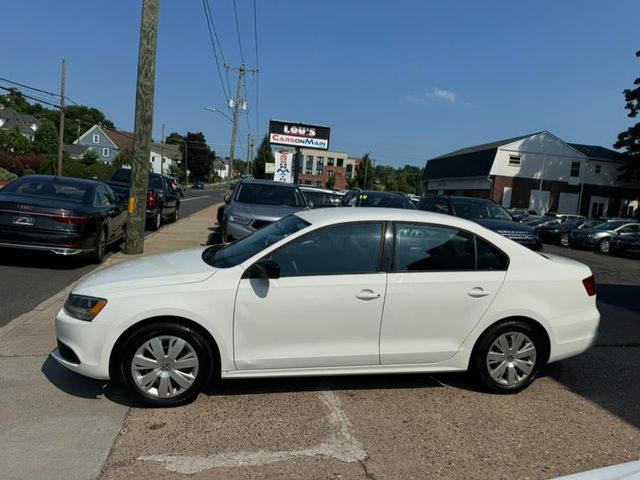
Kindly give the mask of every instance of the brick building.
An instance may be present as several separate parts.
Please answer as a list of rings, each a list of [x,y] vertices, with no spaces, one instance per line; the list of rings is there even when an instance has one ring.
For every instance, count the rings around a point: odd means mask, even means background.
[[[356,165],[360,160],[349,156],[347,153],[341,152],[326,151],[314,149],[301,149],[302,158],[299,167],[299,176],[301,184],[319,187],[326,187],[327,183],[331,177],[335,178],[335,189],[345,189],[347,184],[347,179],[355,176]]]
[[[461,149],[429,160],[424,168],[423,181],[426,194],[441,194],[475,196],[492,199],[506,207],[529,208],[540,212],[555,211],[561,213],[577,213],[587,216],[639,216],[640,184],[620,178],[620,168],[626,163],[620,153],[600,146],[567,143],[546,131],[531,134]]]

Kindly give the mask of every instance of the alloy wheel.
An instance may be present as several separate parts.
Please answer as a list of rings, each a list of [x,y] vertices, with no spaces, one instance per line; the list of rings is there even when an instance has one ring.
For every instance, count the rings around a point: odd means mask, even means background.
[[[567,233],[563,233],[560,238],[560,242],[563,247],[568,247],[569,245],[569,234]]]
[[[512,387],[520,385],[527,380],[533,371],[536,364],[537,351],[533,342],[526,334],[516,331],[511,331],[502,334],[496,338],[489,348],[486,358],[486,367],[492,379],[500,385]]]
[[[157,398],[171,398],[182,394],[191,388],[198,375],[199,365],[198,356],[193,346],[188,342],[180,337],[169,335],[155,336],[142,344],[135,353],[131,361],[131,373],[136,386],[147,395]]]
[[[610,242],[608,239],[604,239],[600,241],[599,247],[601,252],[606,254],[607,253],[609,252],[610,246]]]

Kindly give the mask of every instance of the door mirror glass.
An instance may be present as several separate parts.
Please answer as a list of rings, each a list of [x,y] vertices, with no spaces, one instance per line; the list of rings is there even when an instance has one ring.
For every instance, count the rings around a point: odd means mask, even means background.
[[[269,259],[261,259],[253,265],[248,269],[245,275],[246,278],[256,278],[275,279],[280,278],[280,268],[279,264],[275,260]]]
[[[226,195],[224,198],[224,202],[225,204],[229,204],[231,200],[231,195]]]

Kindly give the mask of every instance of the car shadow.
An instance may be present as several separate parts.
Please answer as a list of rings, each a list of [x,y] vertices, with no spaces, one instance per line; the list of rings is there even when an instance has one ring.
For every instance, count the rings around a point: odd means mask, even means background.
[[[15,267],[39,269],[66,270],[73,270],[94,265],[93,260],[88,256],[62,256],[47,252],[22,250],[18,249],[0,248],[0,265],[4,266]],[[105,258],[122,250],[124,243],[116,242],[107,247]]]
[[[210,232],[207,239],[205,245],[209,246],[212,245],[221,244],[223,243],[221,230],[217,225],[209,228]]]
[[[66,368],[60,364],[50,356],[48,356],[41,367],[41,371],[47,380],[58,389],[70,395],[81,398],[88,399],[98,399],[101,397],[105,397],[111,401],[126,406],[134,406],[134,402],[117,382],[92,379],[76,373]]]

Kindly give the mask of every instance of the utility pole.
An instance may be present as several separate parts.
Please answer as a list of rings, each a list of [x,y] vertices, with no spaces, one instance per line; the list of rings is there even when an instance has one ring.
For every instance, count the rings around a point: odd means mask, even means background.
[[[165,125],[163,122],[162,127],[162,132],[161,147],[160,174],[163,175],[164,173],[164,143],[165,139],[164,130]]]
[[[246,72],[257,73],[258,69],[246,69],[243,64],[239,67],[232,67],[228,65],[224,65],[227,70],[238,70],[238,81],[235,99],[233,101],[233,115],[232,124],[233,122],[230,148],[229,171],[227,178],[226,194],[230,194],[230,190],[231,177],[233,173],[233,166],[235,151],[235,146],[237,131],[238,118],[240,110],[243,106],[243,102],[241,98],[241,84],[242,86],[244,76]]]
[[[66,61],[63,57],[62,62],[61,82],[60,105],[60,113],[59,136],[58,161],[57,170],[57,175],[62,177],[63,146],[64,146],[64,118],[65,113],[64,106],[65,92],[66,70]]]
[[[247,134],[247,170],[249,175],[252,175],[251,165],[252,153],[252,143],[251,134]]]
[[[125,254],[139,254],[143,252],[146,209],[149,175],[149,162],[152,133],[157,37],[159,14],[160,0],[143,0],[142,6],[136,96],[134,136],[132,167],[128,208],[127,231],[125,249]]]
[[[185,158],[184,157],[185,165],[185,188],[188,188],[189,183],[188,162],[188,144],[186,139],[183,140],[184,144],[184,148]]]

